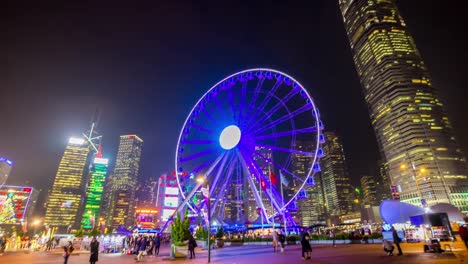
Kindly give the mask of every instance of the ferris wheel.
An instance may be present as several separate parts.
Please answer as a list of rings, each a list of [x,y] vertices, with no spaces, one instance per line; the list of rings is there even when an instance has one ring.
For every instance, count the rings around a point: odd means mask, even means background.
[[[300,83],[290,76],[277,70],[258,68],[241,71],[229,76],[218,82],[201,97],[189,113],[180,132],[175,155],[175,166],[178,184],[182,197],[188,201],[187,206],[196,212],[201,210],[205,202],[196,191],[197,186],[197,177],[204,177],[209,186],[212,214],[222,214],[226,202],[241,204],[249,199],[254,201],[264,216],[270,218],[286,212],[290,206],[302,196],[303,190],[307,185],[313,185],[313,175],[320,170],[318,160],[322,154],[320,146],[323,141],[322,131],[323,127],[318,110],[308,92]],[[294,162],[300,158],[307,160],[300,167]],[[265,210],[270,205],[270,211]]]

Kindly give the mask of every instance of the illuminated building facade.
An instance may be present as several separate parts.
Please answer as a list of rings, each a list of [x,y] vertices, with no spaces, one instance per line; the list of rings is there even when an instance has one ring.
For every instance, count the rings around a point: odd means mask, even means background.
[[[0,226],[11,225],[20,225],[25,224],[26,226],[31,219],[37,200],[39,192],[35,188],[31,187],[23,186],[14,186],[4,185],[0,187]]]
[[[92,163],[90,171],[90,179],[88,185],[86,189],[86,199],[83,216],[81,222],[81,227],[84,229],[91,229],[97,226],[99,219],[101,216],[100,212],[106,178],[108,171],[108,159],[103,158],[99,151]]]
[[[371,176],[362,176],[360,180],[362,193],[362,204],[364,207],[377,206],[381,203],[378,201],[377,190],[377,186],[375,178]]]
[[[328,217],[331,224],[338,224],[339,217],[347,214],[353,212],[353,205],[354,193],[352,189],[350,179],[347,172],[345,156],[344,153],[340,138],[333,132],[326,132],[324,133],[326,140],[322,147],[325,154],[325,156],[320,160],[324,199]]]
[[[155,207],[137,207],[136,211],[135,212],[135,224],[138,228],[139,229],[152,230],[156,228],[158,209]]]
[[[60,231],[65,231],[77,224],[75,221],[77,219],[79,207],[84,196],[82,189],[82,182],[89,151],[88,145],[84,139],[80,138],[70,138],[63,155],[51,190],[48,197],[47,202],[45,218],[45,223],[52,227],[58,227]]]
[[[10,173],[13,166],[13,162],[10,160],[4,157],[0,157],[0,186],[5,183]]]
[[[172,172],[167,174],[161,175],[158,181],[157,196],[156,201],[157,199],[156,205],[158,208],[162,208],[160,215],[160,226],[162,226],[175,211],[179,205],[180,199],[180,195],[176,176],[176,172]],[[186,174],[183,175],[187,176]]]
[[[326,216],[325,212],[323,188],[322,187],[321,173],[316,173],[313,179],[310,179],[308,184],[304,187],[306,195],[303,199],[298,200],[298,211],[295,216],[301,221],[296,224],[307,227],[317,224],[324,224]],[[301,155],[302,154],[293,154],[293,174],[301,178],[305,178],[313,164],[313,157]],[[313,141],[302,141],[296,140],[296,149],[305,152],[311,152],[315,149]]]
[[[107,223],[111,225],[113,228],[117,228],[122,224],[127,227],[132,226],[134,223],[135,193],[138,177],[143,140],[135,135],[121,135],[114,171],[110,176],[109,185],[109,205],[107,208]]]
[[[371,120],[392,184],[399,190],[401,201],[420,206],[426,206],[438,203],[450,203],[456,206],[464,213],[468,212],[468,175],[465,158],[454,137],[451,125],[423,60],[393,0],[339,0],[339,2],[354,60],[368,106]]]

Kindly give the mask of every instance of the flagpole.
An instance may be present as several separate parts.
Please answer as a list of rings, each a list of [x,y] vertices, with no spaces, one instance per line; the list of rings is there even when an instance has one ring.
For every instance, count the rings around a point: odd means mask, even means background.
[[[262,232],[261,237],[263,237],[264,233],[264,226],[263,228],[264,222],[264,218],[263,214],[264,214],[263,208],[261,204],[263,204],[263,201],[260,205],[260,209],[261,219],[262,229],[261,227]],[[260,192],[260,200],[262,200],[262,194],[263,190],[261,182],[262,181],[260,178],[259,184],[260,190],[259,188]]]
[[[272,175],[271,171],[270,164],[268,164],[269,171],[270,183],[270,198],[272,213],[273,211],[273,207],[274,209],[272,200],[273,199],[272,194]],[[274,221],[274,217],[272,217],[272,228],[274,229],[275,222]]]
[[[281,193],[282,205],[284,207],[284,203],[283,186],[283,177],[284,177],[280,169],[280,189]],[[284,208],[282,214],[283,214],[284,228],[285,236],[287,235],[287,231],[285,215],[285,211],[286,209]]]

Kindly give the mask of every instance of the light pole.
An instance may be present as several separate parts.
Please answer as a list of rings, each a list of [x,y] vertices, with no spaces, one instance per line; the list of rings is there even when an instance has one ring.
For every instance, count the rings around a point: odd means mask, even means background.
[[[206,200],[207,206],[207,210],[208,220],[207,224],[208,234],[208,239],[207,243],[208,247],[208,263],[210,263],[211,257],[211,248],[210,244],[211,236],[211,221],[210,202],[210,192],[209,185],[207,182],[206,192],[207,202]],[[197,182],[201,184],[205,182],[205,179],[202,177],[198,177],[197,180]],[[202,192],[203,194],[203,189]]]
[[[36,219],[37,220],[34,220],[32,224],[34,228],[34,234],[33,234],[34,236],[37,232],[37,229],[36,229],[39,224],[40,224],[40,220]]]

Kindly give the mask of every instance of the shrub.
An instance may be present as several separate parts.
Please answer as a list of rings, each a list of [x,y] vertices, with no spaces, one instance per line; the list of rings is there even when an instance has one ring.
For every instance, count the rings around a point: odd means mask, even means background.
[[[221,239],[223,237],[224,233],[223,227],[219,227],[216,232],[216,235],[215,233],[216,238]]]
[[[286,241],[295,242],[295,241],[299,241],[300,239],[301,238],[297,235],[291,235],[286,237]]]
[[[373,232],[369,237],[372,239],[379,239],[383,238],[383,235],[382,234],[377,232]]]
[[[182,221],[179,212],[174,220],[172,226],[171,234],[172,242],[173,244],[178,245],[189,239],[191,234],[190,233],[189,227],[190,225],[190,221],[188,217],[188,211],[186,211],[184,215],[184,220]]]
[[[194,236],[195,236],[196,239],[200,240],[207,241],[208,237],[208,230],[200,226],[196,231]]]

